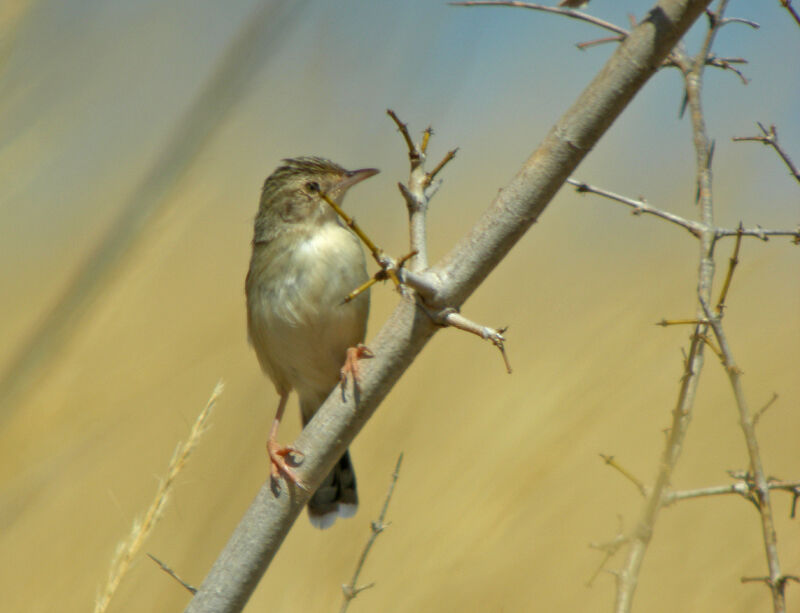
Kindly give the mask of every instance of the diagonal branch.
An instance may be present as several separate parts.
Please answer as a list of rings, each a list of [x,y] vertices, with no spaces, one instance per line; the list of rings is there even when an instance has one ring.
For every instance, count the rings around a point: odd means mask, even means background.
[[[576,187],[576,191],[580,193],[592,193],[626,205],[632,208],[634,215],[649,214],[665,220],[684,228],[694,236],[699,237],[706,228],[702,223],[684,218],[677,215],[650,205],[642,198],[637,199],[633,199],[569,178],[566,182]]]
[[[597,76],[562,117],[470,231],[431,272],[442,281],[436,299],[453,308],[459,308],[534,223],[571,172],[577,167],[660,65],[666,56],[711,0],[661,0],[620,45]],[[345,402],[338,393],[332,393],[293,445],[305,452],[305,460],[297,473],[314,490],[435,332],[438,327],[409,299],[403,299],[370,345],[376,356],[365,364],[358,407],[351,396]],[[268,566],[309,497],[309,493],[292,488],[275,498],[267,479],[186,610],[190,612],[210,611],[224,613],[241,610]]]
[[[782,573],[777,550],[777,537],[774,522],[769,485],[764,469],[755,429],[755,423],[750,411],[743,389],[741,371],[735,363],[730,346],[723,328],[721,320],[713,315],[707,303],[703,302],[702,306],[718,341],[724,366],[730,382],[739,415],[740,425],[743,431],[750,462],[749,471],[753,483],[752,495],[758,508],[769,573],[768,585],[773,596],[773,607],[776,612],[785,612],[785,578]]]
[[[704,364],[704,352],[709,324],[705,321],[696,325],[691,339],[677,402],[673,411],[672,422],[652,488],[643,504],[624,564],[618,575],[615,613],[629,613],[632,609],[633,600],[644,559],[675,468],[680,457],[685,436],[691,421],[699,378]],[[698,202],[703,229],[699,236],[700,247],[697,290],[698,301],[703,304],[709,300],[714,274],[713,250],[716,239],[713,232],[713,206],[710,162],[712,149],[706,130],[702,107],[701,92],[702,79],[705,62],[728,0],[720,0],[718,9],[711,19],[709,29],[700,50],[692,60],[687,56],[681,44],[671,55],[683,73],[686,92],[686,103],[690,111],[696,162]],[[698,321],[709,318],[698,305],[697,312]]]

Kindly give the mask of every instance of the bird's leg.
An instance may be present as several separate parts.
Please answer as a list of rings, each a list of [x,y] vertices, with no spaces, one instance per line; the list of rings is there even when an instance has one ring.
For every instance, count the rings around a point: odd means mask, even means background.
[[[273,492],[277,496],[280,491],[280,476],[283,475],[286,480],[296,485],[302,489],[307,490],[304,484],[294,472],[287,462],[286,457],[292,454],[302,457],[303,453],[293,447],[280,445],[276,439],[279,425],[283,415],[288,398],[288,392],[281,395],[275,418],[272,425],[267,445],[267,450],[271,464],[271,484]]]
[[[340,380],[342,395],[342,399],[346,401],[346,388],[348,378],[352,378],[354,395],[358,393],[359,389],[360,367],[359,360],[366,359],[374,357],[374,353],[365,345],[360,343],[353,347],[348,347],[346,354],[346,359],[344,364],[340,370]]]

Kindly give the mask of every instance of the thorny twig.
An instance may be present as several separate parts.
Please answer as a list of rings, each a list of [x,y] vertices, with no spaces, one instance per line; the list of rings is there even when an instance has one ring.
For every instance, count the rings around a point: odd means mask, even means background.
[[[702,306],[718,341],[721,353],[721,360],[728,375],[739,415],[740,424],[745,438],[750,464],[749,470],[753,481],[753,495],[758,508],[769,573],[769,585],[773,600],[773,608],[778,613],[785,611],[785,578],[782,573],[777,550],[777,537],[775,529],[770,494],[755,430],[755,424],[745,397],[741,377],[741,371],[736,364],[720,319],[712,314],[706,302],[701,300]]]
[[[597,187],[576,179],[568,178],[566,182],[575,187],[578,193],[592,193],[625,205],[633,209],[632,214],[636,216],[645,214],[654,216],[684,228],[692,235],[697,238],[701,238],[705,234],[710,234],[716,239],[734,236],[739,237],[754,237],[766,242],[769,238],[782,236],[791,237],[795,243],[800,243],[800,227],[792,230],[765,229],[759,226],[752,228],[745,228],[741,226],[734,228],[726,228],[708,225],[701,221],[687,219],[678,215],[651,205],[643,198],[634,199]]]
[[[788,154],[779,144],[777,130],[775,126],[771,125],[768,131],[761,122],[757,122],[758,127],[762,131],[762,135],[746,137],[733,137],[732,142],[745,142],[747,141],[760,142],[767,146],[771,146],[782,159],[796,180],[800,181],[800,170],[796,167]]]
[[[398,187],[406,202],[409,215],[410,239],[413,257],[412,265],[400,275],[400,280],[417,291],[420,306],[438,325],[451,327],[469,332],[493,343],[499,349],[508,373],[512,372],[505,348],[505,328],[499,329],[491,328],[471,321],[455,309],[445,305],[438,309],[432,306],[436,302],[435,295],[436,279],[431,279],[431,273],[427,269],[426,215],[429,201],[438,188],[438,183],[434,181],[438,174],[456,156],[457,148],[449,151],[431,171],[425,171],[427,149],[433,130],[429,127],[423,131],[422,142],[420,146],[415,145],[408,130],[407,124],[401,121],[396,113],[391,109],[386,112],[397,126],[407,146],[410,164],[410,174],[407,184],[398,183]]]

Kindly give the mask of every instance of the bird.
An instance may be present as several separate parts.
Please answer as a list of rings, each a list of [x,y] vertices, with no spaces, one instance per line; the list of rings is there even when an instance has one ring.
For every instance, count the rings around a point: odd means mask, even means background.
[[[351,374],[355,386],[358,378],[358,360],[372,355],[364,345],[369,309],[369,292],[365,291],[346,303],[344,298],[368,280],[364,252],[358,238],[342,221],[323,195],[339,204],[352,186],[378,173],[378,169],[366,168],[350,171],[325,158],[304,156],[286,159],[265,179],[255,220],[251,257],[245,284],[248,336],[263,371],[271,379],[279,396],[279,403],[267,443],[273,492],[279,493],[281,478],[304,489],[305,485],[292,469],[304,455],[298,449],[277,443],[277,431],[291,391],[297,391],[303,425],[307,424],[330,393]],[[332,526],[337,517],[353,517],[358,505],[355,475],[349,453],[347,450],[309,500],[307,508],[312,525],[322,529]]]

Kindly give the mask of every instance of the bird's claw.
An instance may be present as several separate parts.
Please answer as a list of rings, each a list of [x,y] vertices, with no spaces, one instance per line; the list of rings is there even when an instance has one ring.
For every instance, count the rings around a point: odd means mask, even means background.
[[[273,492],[276,496],[280,493],[281,488],[280,483],[281,476],[304,491],[308,491],[307,487],[294,471],[291,466],[297,466],[302,463],[304,456],[303,452],[289,446],[284,446],[271,439],[267,442],[267,449],[271,464],[271,485]]]
[[[355,346],[347,349],[345,364],[342,367],[340,371],[340,381],[342,397],[343,402],[347,400],[346,393],[347,382],[348,378],[352,378],[354,395],[358,393],[359,389],[360,369],[359,360],[373,358],[375,354],[366,346],[360,343]]]

